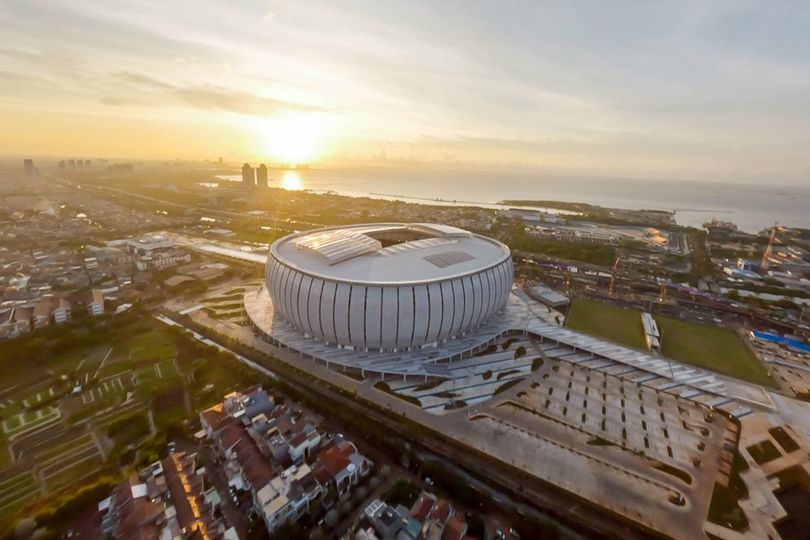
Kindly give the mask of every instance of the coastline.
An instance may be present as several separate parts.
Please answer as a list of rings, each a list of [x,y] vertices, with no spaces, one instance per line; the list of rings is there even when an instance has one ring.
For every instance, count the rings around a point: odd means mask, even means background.
[[[735,223],[741,231],[755,234],[777,222],[790,227],[810,228],[810,186],[733,186],[712,182],[700,186],[688,181],[655,181],[587,179],[575,180],[568,178],[542,178],[532,175],[510,174],[499,175],[484,171],[473,173],[455,173],[444,171],[435,174],[370,170],[354,171],[309,169],[279,171],[285,175],[271,178],[270,187],[290,187],[286,180],[287,175],[295,175],[295,188],[315,193],[331,193],[344,196],[408,202],[441,206],[468,206],[500,210],[511,207],[504,201],[539,200],[569,205],[578,204],[623,210],[652,209],[673,212],[678,225],[701,228],[703,223],[714,218]],[[560,209],[532,205],[526,208],[560,214]],[[219,180],[236,179],[234,175],[219,175]]]

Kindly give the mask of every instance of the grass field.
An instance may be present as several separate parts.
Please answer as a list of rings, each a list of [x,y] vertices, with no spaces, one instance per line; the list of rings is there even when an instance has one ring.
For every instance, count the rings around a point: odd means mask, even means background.
[[[645,349],[645,343],[640,315],[638,311],[630,310],[591,300],[578,298],[573,301],[565,324],[569,328],[609,340],[627,346],[641,349]]]
[[[0,354],[11,371],[2,371],[5,394],[0,409],[0,533],[27,505],[61,490],[66,492],[98,475],[116,471],[120,459],[127,458],[126,446],[151,435],[147,415],[153,411],[158,436],[178,427],[185,418],[196,416],[184,408],[185,393],[189,394],[194,412],[200,404],[209,405],[231,389],[255,382],[255,375],[230,358],[150,318],[134,319],[119,317],[110,323],[111,327],[91,334],[80,327],[64,329],[50,338],[54,343],[30,340],[24,342],[29,357],[48,356],[47,363],[18,362],[7,350]],[[35,444],[27,430],[34,427],[51,429],[47,443]],[[111,435],[105,432],[113,423],[131,420],[133,428]],[[10,453],[7,430],[18,438],[13,443],[17,463]],[[91,430],[74,424],[92,417]],[[56,422],[60,413],[66,421],[64,428]],[[73,394],[73,386],[81,386],[81,391]],[[232,290],[225,295],[235,295],[240,291]]]
[[[78,448],[85,448],[94,447],[92,435],[88,433],[82,433],[70,439],[61,439],[58,443],[45,445],[32,451],[35,455],[37,462],[41,464],[49,463],[55,458],[61,459],[62,454],[70,452]]]
[[[132,363],[126,360],[116,360],[118,361],[106,363],[97,373],[97,379],[104,379],[119,375],[123,375],[130,371],[132,367]]]
[[[11,462],[11,458],[10,453],[8,447],[8,442],[6,437],[4,433],[0,429],[0,470],[2,470],[5,466]]]
[[[0,482],[0,515],[4,515],[8,513],[27,502],[39,496],[39,489],[33,476],[30,472],[26,471],[17,475]]]
[[[768,375],[766,368],[740,338],[732,330],[690,323],[662,316],[655,317],[662,339],[662,353],[670,358],[759,384],[772,386],[773,382]]]
[[[96,474],[105,465],[99,453],[89,451],[84,454],[70,456],[70,461],[66,464],[55,464],[42,468],[42,476],[49,491],[54,491],[60,489]]]
[[[176,348],[172,339],[165,331],[157,330],[139,335],[133,338],[131,344],[131,359],[135,362],[164,359],[174,357],[177,353]]]
[[[773,382],[770,378],[765,367],[737,334],[730,330],[691,323],[668,317],[655,315],[655,319],[662,338],[662,354],[669,358],[755,383],[772,386]],[[574,299],[565,326],[579,331],[638,349],[646,349],[639,311],[622,308],[587,299]]]
[[[59,410],[53,407],[46,407],[46,408],[20,413],[15,416],[10,416],[2,421],[2,426],[5,433],[10,435],[23,430],[29,430],[53,421],[59,418]]]

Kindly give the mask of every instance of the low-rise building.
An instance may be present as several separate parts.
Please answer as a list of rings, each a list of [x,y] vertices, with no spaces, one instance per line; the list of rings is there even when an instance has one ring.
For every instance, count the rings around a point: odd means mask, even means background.
[[[25,318],[27,311],[19,312],[20,308],[14,307],[11,307],[0,310],[0,339],[10,339],[31,331],[31,322],[30,318]]]
[[[339,497],[346,496],[371,470],[372,463],[359,453],[354,445],[339,436],[333,439],[321,450],[322,436],[300,411],[284,405],[276,405],[273,399],[259,386],[244,391],[228,394],[221,403],[202,412],[200,418],[202,429],[197,436],[211,439],[222,463],[222,469],[234,498],[250,501],[253,514],[261,518],[270,532],[285,523],[298,520],[309,511],[315,501],[321,502],[318,507],[334,504],[334,500],[326,501],[327,495],[333,493]]]
[[[89,296],[87,304],[88,313],[94,316],[99,316],[104,314],[105,310],[105,301],[103,293],[100,289],[92,289]]]
[[[255,508],[261,509],[261,514],[267,528],[271,533],[278,527],[289,521],[295,521],[302,517],[309,509],[312,502],[320,498],[322,490],[311,491],[304,488],[304,484],[312,475],[309,465],[291,467],[275,478],[256,494]]]
[[[136,268],[141,271],[156,270],[158,271],[191,262],[191,254],[178,247],[173,240],[162,234],[148,234],[137,238],[131,238],[111,241],[107,243],[107,248],[115,248],[124,249],[134,257],[134,263]]]
[[[397,536],[397,540],[414,540],[418,539],[441,540],[461,540],[467,533],[468,526],[462,513],[457,513],[452,505],[446,500],[437,498],[432,494],[422,491],[410,510],[410,518]]]
[[[181,538],[206,538],[215,540],[232,537],[234,533],[218,515],[217,508],[209,501],[218,499],[209,495],[213,488],[209,488],[202,470],[197,468],[195,455],[178,452],[169,454],[164,460],[155,462],[116,487],[110,497],[99,503],[98,508],[101,518],[101,530],[103,534],[118,539],[158,540]]]
[[[354,444],[348,441],[341,439],[318,453],[313,472],[321,484],[333,487],[339,499],[348,495],[353,487],[358,484],[361,479],[369,474],[371,470],[371,462],[358,452]]]
[[[397,537],[398,533],[407,526],[410,519],[407,507],[401,506],[393,507],[376,498],[364,510],[364,516],[371,524],[376,536],[381,539],[386,540],[392,540]]]
[[[52,316],[56,324],[62,324],[70,320],[72,311],[71,304],[68,300],[64,298],[60,298],[57,302],[55,306],[53,307]]]
[[[44,328],[50,325],[52,312],[54,303],[54,299],[50,297],[46,297],[39,300],[34,307],[33,314],[33,328],[36,329]]]
[[[465,537],[468,526],[462,514],[455,514],[450,518],[448,519],[442,531],[441,540],[461,540]]]

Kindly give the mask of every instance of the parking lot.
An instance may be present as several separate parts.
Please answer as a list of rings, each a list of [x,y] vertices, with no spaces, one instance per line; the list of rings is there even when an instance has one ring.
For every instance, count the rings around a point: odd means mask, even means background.
[[[544,480],[659,531],[700,531],[706,514],[714,483],[722,475],[723,445],[732,437],[728,419],[709,407],[610,372],[614,367],[597,363],[592,367],[546,356],[542,364],[523,381],[495,395],[489,401],[444,414],[442,424],[446,430],[473,446]]]
[[[563,362],[551,361],[538,372],[541,380],[533,382],[529,390],[518,393],[516,398],[498,406],[513,411],[528,412],[553,419],[649,457],[678,466],[689,472],[700,461],[713,427],[714,417],[708,409],[664,392],[657,391],[605,373]]]

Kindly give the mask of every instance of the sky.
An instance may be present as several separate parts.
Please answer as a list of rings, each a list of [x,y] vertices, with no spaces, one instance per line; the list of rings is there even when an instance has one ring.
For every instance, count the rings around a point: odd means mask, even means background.
[[[810,185],[810,3],[729,1],[512,1],[260,0],[0,0],[0,153],[108,157],[298,161],[327,166],[359,164],[491,166],[594,175],[680,179],[763,180]]]

